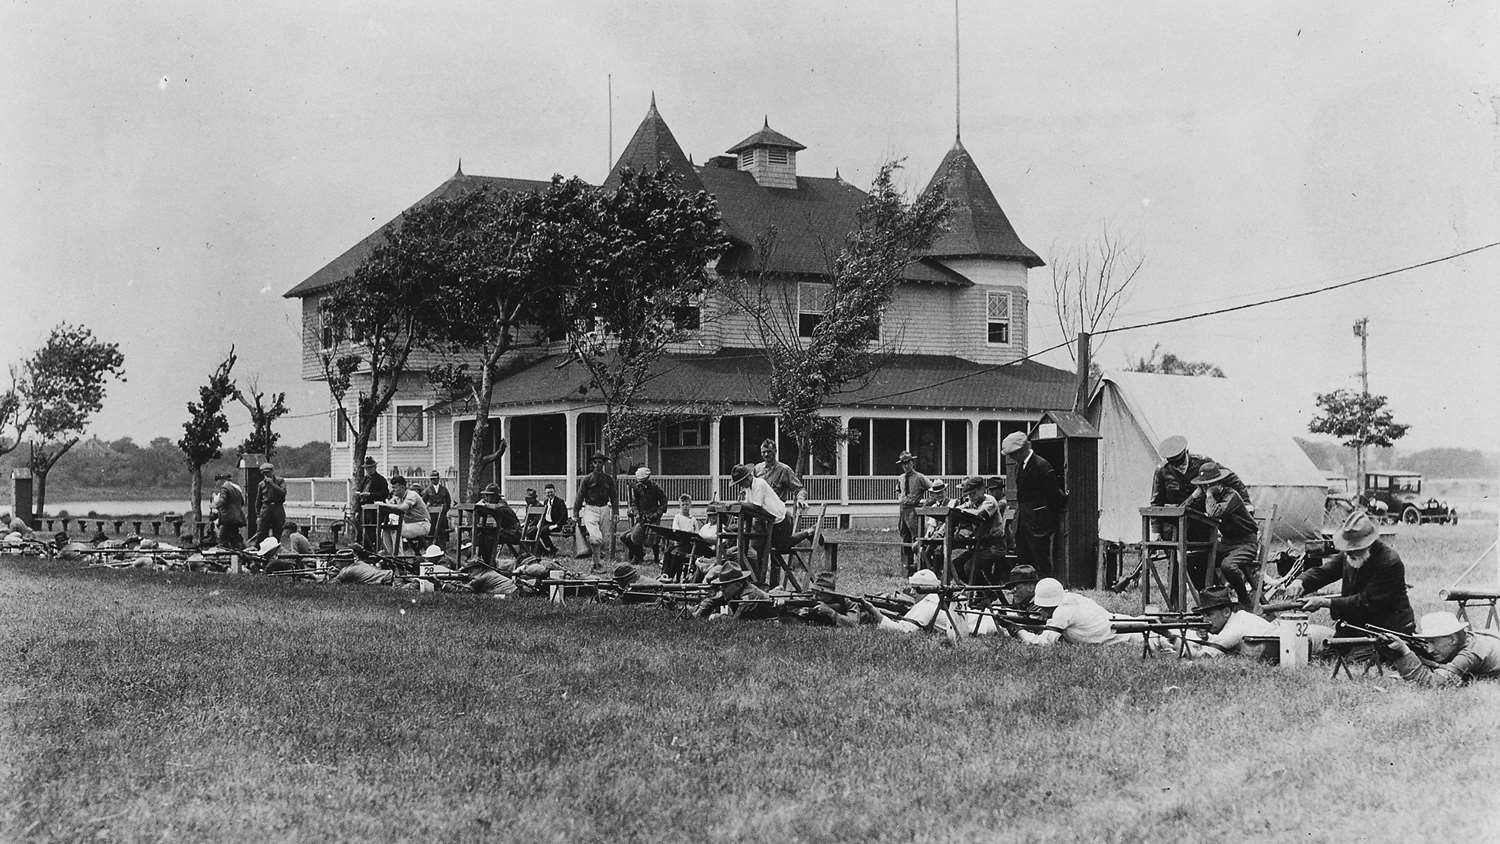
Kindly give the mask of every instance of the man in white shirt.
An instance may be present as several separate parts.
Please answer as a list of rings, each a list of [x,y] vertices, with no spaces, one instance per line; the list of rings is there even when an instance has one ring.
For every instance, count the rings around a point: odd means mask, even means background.
[[[1123,634],[1114,632],[1110,612],[1094,601],[1082,595],[1066,592],[1058,580],[1049,577],[1038,581],[1032,601],[1048,618],[1045,626],[1039,633],[1017,628],[1011,631],[1013,636],[1028,644],[1051,645],[1061,641],[1077,644],[1141,644],[1141,634]]]
[[[1188,633],[1189,655],[1195,657],[1214,657],[1226,654],[1241,654],[1245,639],[1249,637],[1279,636],[1278,625],[1259,615],[1240,609],[1237,599],[1225,588],[1204,589],[1195,611],[1201,614],[1208,625],[1208,630],[1193,630]],[[1334,633],[1333,628],[1322,625],[1309,625],[1309,636],[1312,640],[1313,653],[1320,652],[1326,642]]]
[[[409,489],[405,478],[399,475],[391,477],[391,495],[389,500],[381,504],[382,516],[393,515],[399,519],[399,533],[401,541],[429,536],[431,529],[429,513],[425,503],[418,493]],[[388,556],[398,556],[401,550],[399,540],[392,536],[396,531],[387,533],[389,546],[386,550]]]

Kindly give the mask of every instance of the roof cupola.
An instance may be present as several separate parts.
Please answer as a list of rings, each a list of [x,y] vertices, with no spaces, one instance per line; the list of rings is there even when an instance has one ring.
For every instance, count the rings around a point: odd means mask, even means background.
[[[767,116],[762,129],[727,150],[729,154],[737,155],[737,170],[749,172],[758,184],[763,187],[797,189],[796,152],[807,147],[770,128]]]

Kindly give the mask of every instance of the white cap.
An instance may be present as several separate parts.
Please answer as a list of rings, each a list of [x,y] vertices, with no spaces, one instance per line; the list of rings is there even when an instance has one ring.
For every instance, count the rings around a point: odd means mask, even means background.
[[[424,559],[437,559],[443,557],[444,553],[443,549],[435,544],[431,544],[424,550],[422,555]]]
[[[717,525],[710,523],[704,525],[699,531],[699,537],[705,541],[711,543],[715,542],[718,537]]]
[[[940,587],[941,583],[936,573],[929,569],[921,569],[910,576],[908,580],[909,585],[915,588],[922,589],[935,589]]]
[[[638,480],[642,480],[651,477],[651,471],[648,467],[642,466],[635,470],[634,476]]]
[[[1065,593],[1063,586],[1056,578],[1044,578],[1037,582],[1032,600],[1037,606],[1046,607],[1055,607],[1060,604]]]
[[[278,539],[268,536],[260,542],[257,553],[261,555],[264,555],[276,550],[281,546]]]
[[[1013,432],[1005,437],[1002,441],[1001,448],[1002,454],[1009,456],[1028,444],[1028,439],[1025,433],[1021,432]]]
[[[1423,615],[1418,626],[1419,636],[1423,638],[1437,638],[1452,635],[1468,628],[1468,624],[1458,619],[1454,613],[1445,611],[1437,611]]]

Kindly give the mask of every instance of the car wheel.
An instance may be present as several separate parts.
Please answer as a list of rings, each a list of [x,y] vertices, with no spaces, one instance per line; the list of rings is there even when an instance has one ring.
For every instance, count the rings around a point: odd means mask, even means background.
[[[1415,507],[1409,506],[1402,511],[1401,520],[1407,524],[1412,525],[1420,524],[1421,520],[1420,512]]]

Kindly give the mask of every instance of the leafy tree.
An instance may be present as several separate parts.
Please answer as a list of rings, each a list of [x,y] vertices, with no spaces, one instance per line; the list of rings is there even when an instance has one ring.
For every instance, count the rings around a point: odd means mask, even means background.
[[[252,427],[251,433],[243,440],[238,449],[240,454],[262,454],[268,462],[272,457],[279,435],[272,430],[273,423],[290,411],[285,402],[286,392],[276,393],[268,395],[259,388],[258,379],[253,379],[248,390],[235,389],[233,397],[250,412]]]
[[[1220,378],[1226,377],[1222,369],[1216,365],[1205,361],[1191,361],[1180,358],[1170,352],[1162,353],[1160,344],[1155,344],[1149,357],[1138,358],[1126,367],[1126,371],[1191,376],[1204,376]]]
[[[233,345],[227,356],[217,367],[206,384],[199,388],[199,401],[188,403],[189,420],[183,423],[184,434],[177,444],[184,456],[191,473],[190,510],[195,521],[202,519],[203,468],[205,464],[222,456],[222,437],[229,427],[224,410],[225,403],[239,393],[232,378],[232,370],[237,360]]]
[[[802,337],[797,280],[764,271],[777,245],[774,229],[757,237],[762,270],[728,285],[728,296],[754,320],[759,338],[758,348],[770,364],[769,400],[779,408],[781,429],[797,443],[796,470],[805,474],[813,455],[830,460],[838,444],[851,436],[835,419],[819,414],[832,396],[864,385],[899,347],[896,338],[881,340],[880,317],[899,286],[909,263],[938,236],[947,218],[948,204],[940,191],[925,192],[909,203],[892,181],[900,162],[883,164],[859,213],[857,227],[847,234],[840,250],[829,260],[828,288],[810,338]]]
[[[330,289],[318,302],[322,323],[340,341],[317,353],[327,386],[340,412],[337,424],[345,426],[352,438],[352,476],[349,513],[358,512],[354,497],[361,475],[361,467],[380,416],[389,409],[421,333],[433,284],[442,278],[421,246],[433,238],[432,232],[453,225],[443,204],[429,204],[410,209],[383,231],[384,240],[350,275]]]
[[[30,467],[36,482],[34,492],[37,513],[44,509],[48,474],[57,463],[79,440],[91,417],[101,409],[109,379],[124,381],[123,358],[116,343],[99,341],[88,328],[63,322],[53,328],[43,346],[24,362],[15,389],[31,428]]]
[[[685,338],[689,328],[680,323],[684,307],[695,307],[717,282],[709,267],[728,247],[714,199],[705,192],[682,192],[671,171],[663,167],[649,174],[625,170],[615,191],[597,191],[583,214],[567,223],[569,252],[558,262],[566,277],[561,313],[571,351],[588,372],[607,414],[600,445],[607,454],[615,455],[666,419],[702,414],[707,407],[688,403],[669,409],[644,410],[638,406],[640,393],[659,370],[657,366],[670,345]]]
[[[1309,423],[1311,433],[1329,434],[1340,439],[1343,445],[1354,450],[1356,458],[1356,489],[1364,490],[1365,449],[1371,446],[1389,448],[1406,433],[1410,426],[1395,422],[1391,411],[1385,408],[1388,397],[1343,389],[1316,395],[1315,402],[1322,412]]]
[[[535,346],[545,336],[561,334],[562,287],[570,282],[572,273],[565,263],[574,247],[570,240],[599,200],[594,189],[578,180],[555,176],[547,190],[518,192],[479,190],[435,203],[435,210],[452,224],[425,230],[431,237],[424,245],[436,284],[431,306],[431,338],[450,358],[428,374],[441,397],[472,404],[476,417],[464,490],[477,490],[485,470],[505,453],[507,442],[497,438],[495,450],[485,451],[495,387],[508,371],[528,360],[508,355],[518,347]]]

